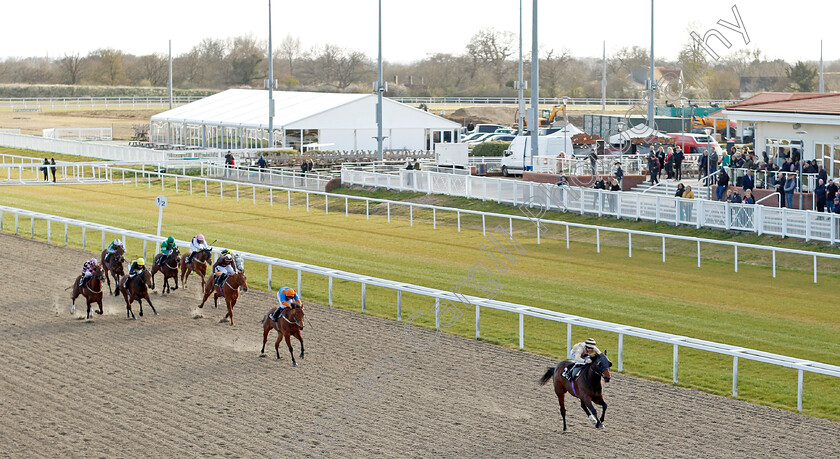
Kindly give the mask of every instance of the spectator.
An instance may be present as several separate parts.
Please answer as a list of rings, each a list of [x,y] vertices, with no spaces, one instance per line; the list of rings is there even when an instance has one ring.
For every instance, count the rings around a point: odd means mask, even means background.
[[[45,156],[44,161],[44,166],[40,168],[43,173],[44,179],[44,181],[49,181],[48,174],[48,167],[46,167],[50,164],[48,159]]]
[[[818,183],[813,192],[817,211],[820,212],[824,212],[826,204],[826,187],[823,180],[819,178]]]
[[[650,174],[651,185],[658,183],[658,171],[659,167],[658,163],[658,159],[654,153],[651,153],[648,159],[648,170]]]
[[[233,167],[234,167],[234,158],[230,151],[228,151],[225,156],[225,175],[227,178],[230,174],[230,173],[229,169]]]
[[[674,154],[675,180],[682,180],[682,165],[684,158],[684,153],[680,146],[677,146]]]
[[[603,190],[606,189],[606,184],[603,178],[599,178],[595,181],[594,185],[594,189],[599,189]]]
[[[753,196],[752,189],[748,189],[744,191],[746,192],[745,193],[743,202],[746,204],[755,204],[755,199]]]
[[[698,174],[700,178],[704,178],[704,186],[709,186],[707,175],[708,175],[709,165],[708,150],[704,150],[702,155],[698,159]]]
[[[665,168],[666,158],[666,154],[664,148],[665,147],[660,146],[658,150],[656,155],[658,162],[658,170],[660,174],[658,175],[661,175],[661,171]]]
[[[265,168],[266,170],[267,165],[266,161],[263,155],[261,154],[257,163],[259,168],[264,170]]]
[[[753,171],[748,169],[745,176],[742,179],[741,183],[744,190],[745,191],[753,189],[755,186],[755,180],[753,175]]]
[[[709,155],[709,169],[710,179],[711,183],[716,183],[717,179],[714,175],[718,168],[719,162],[719,158],[717,153],[713,148]]]
[[[751,153],[749,153],[745,159],[743,163],[743,167],[747,169],[753,170],[756,169],[756,160],[755,156]]]
[[[834,213],[840,214],[840,196],[836,196],[838,197],[835,197],[834,203],[832,207]]]
[[[779,194],[779,207],[781,208],[786,207],[784,188],[787,174],[783,173],[779,173],[775,179],[775,192]]]
[[[793,208],[793,199],[794,191],[796,187],[796,182],[793,174],[787,174],[787,179],[784,185],[784,190],[786,203],[788,208]]]
[[[733,158],[735,154],[736,156],[736,151],[733,146],[733,150],[731,156],[725,149],[724,152],[723,156],[721,159],[721,167],[723,168],[731,166],[732,157]]]
[[[616,168],[614,175],[615,179],[616,180],[621,184],[623,180],[624,174],[624,172],[621,167],[621,163],[620,162],[616,162],[615,164]]]
[[[675,193],[675,197],[683,197],[683,194],[685,190],[685,186],[681,183],[680,182],[677,186],[677,189]]]
[[[668,147],[667,152],[665,159],[665,167],[667,179],[674,179],[674,152],[673,147]]]
[[[592,149],[589,154],[588,157],[590,163],[593,177],[597,175],[597,153],[595,149]]]
[[[414,165],[413,166],[414,170],[419,171],[421,170],[421,168],[420,164],[419,159],[415,159]]]
[[[306,175],[308,168],[308,164],[306,159],[303,159],[300,166],[301,172],[301,176]]]
[[[730,190],[729,190],[727,202],[734,203],[742,203],[742,198],[740,194],[737,190],[733,189],[732,189]]]
[[[56,164],[54,158],[51,158],[50,161],[51,167],[50,167],[52,176],[52,180],[54,184],[56,181]]]
[[[718,186],[716,187],[715,194],[718,201],[722,201],[725,193],[729,184],[729,177],[725,169],[721,169],[718,175]]]
[[[827,184],[829,182],[828,180],[827,173],[824,168],[822,164],[820,164],[818,168],[818,178],[824,181],[822,182]]]
[[[827,207],[827,211],[830,212],[832,211],[831,206],[840,189],[834,181],[827,181],[828,185],[826,187],[826,200],[828,204]]]
[[[618,180],[614,178],[614,179],[611,180],[610,191],[616,192],[617,191],[621,191],[621,186]]]
[[[314,162],[311,158],[309,159],[308,160],[308,172],[312,172],[314,168]]]
[[[408,173],[406,174],[407,180],[407,186],[412,188],[413,184],[413,175],[412,173]],[[413,169],[412,160],[410,159],[409,159],[405,168],[405,170],[410,171],[414,170]]]
[[[692,210],[693,204],[689,202],[679,202],[682,219],[684,221],[690,221],[692,217]],[[682,198],[689,199],[694,199],[694,194],[692,190],[691,186],[686,186],[685,190],[682,195]]]
[[[559,179],[557,183],[557,186],[567,186],[568,184],[567,178],[566,178],[565,174],[562,174],[561,172]]]

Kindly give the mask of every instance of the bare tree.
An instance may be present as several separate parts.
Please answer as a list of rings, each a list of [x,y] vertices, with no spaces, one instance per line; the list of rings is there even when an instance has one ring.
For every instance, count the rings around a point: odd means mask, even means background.
[[[513,55],[514,51],[515,35],[509,31],[500,32],[490,28],[482,29],[473,36],[467,45],[467,54],[471,57],[473,64],[473,75],[479,68],[484,68],[492,72],[496,82],[501,88],[504,83],[504,75],[509,69],[507,59]]]
[[[74,85],[79,83],[88,62],[86,58],[78,53],[73,53],[71,54],[66,54],[62,59],[58,60],[58,65],[61,74],[62,82],[66,84]]]
[[[266,71],[263,64],[266,57],[264,47],[260,46],[255,38],[248,36],[241,36],[233,39],[230,46],[230,52],[227,56],[228,68],[229,75],[228,82],[234,85],[252,85],[256,79],[264,78]]]
[[[122,51],[111,48],[102,48],[91,53],[90,58],[97,63],[94,72],[94,79],[99,82],[109,85],[117,85],[122,84],[126,81],[126,77],[123,62],[123,55]]]
[[[328,44],[319,49],[313,49],[311,61],[305,71],[306,75],[314,81],[321,84],[332,86],[340,90],[348,88],[351,84],[359,82],[364,75],[371,71],[372,63],[364,53],[356,51],[347,50],[335,45]]]
[[[288,74],[294,76],[294,62],[302,56],[302,48],[300,38],[287,35],[280,44],[279,53],[280,56],[284,61],[288,63]]]
[[[162,54],[151,54],[149,55],[141,56],[139,59],[139,70],[141,73],[142,79],[146,80],[153,86],[162,86],[167,85],[168,75],[168,58]]]
[[[560,80],[564,75],[567,64],[572,58],[569,50],[565,48],[559,51],[552,49],[546,52],[540,63],[540,77],[542,89],[546,89],[551,97],[558,97],[560,90]]]

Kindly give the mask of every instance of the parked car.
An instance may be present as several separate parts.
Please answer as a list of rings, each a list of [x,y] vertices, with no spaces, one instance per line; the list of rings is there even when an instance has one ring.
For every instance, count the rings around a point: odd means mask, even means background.
[[[515,135],[517,131],[511,128],[500,128],[495,131],[495,134],[510,134]]]
[[[722,155],[723,151],[719,144],[709,135],[705,134],[691,133],[668,133],[668,137],[675,139],[675,145],[682,147],[684,152],[687,154],[702,154],[705,149],[712,148],[716,151],[718,155]]]
[[[496,133],[498,129],[505,129],[506,127],[501,125],[495,124],[477,124],[472,132],[475,133]]]
[[[511,142],[517,137],[513,134],[503,133],[501,134],[497,132],[492,135],[484,140],[485,142],[490,141],[498,141]]]
[[[466,135],[461,138],[461,143],[466,143],[473,140],[477,138],[485,135],[487,133],[483,133],[475,132],[474,133]]]
[[[489,138],[495,135],[494,133],[480,133],[478,136],[468,141],[461,142],[470,145],[476,145],[483,142]]]

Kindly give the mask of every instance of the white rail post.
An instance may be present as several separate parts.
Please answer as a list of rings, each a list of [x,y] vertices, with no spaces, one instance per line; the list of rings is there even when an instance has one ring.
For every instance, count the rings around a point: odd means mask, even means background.
[[[697,267],[700,268],[701,266],[701,252],[700,241],[698,240],[696,244],[697,246]]]
[[[51,242],[51,220],[48,219],[47,222],[47,241],[50,242]]]
[[[632,258],[632,233],[628,233],[628,258]]]
[[[305,194],[306,198],[306,212],[309,212],[310,210],[309,199],[310,201],[310,195],[307,191]]]
[[[524,316],[521,312],[519,315],[519,350],[523,350],[524,348]]]
[[[541,242],[541,231],[539,222],[536,226],[537,234],[537,244],[539,245]]]
[[[436,330],[440,330],[440,298],[435,298],[435,328]]]
[[[477,340],[480,339],[480,307],[479,305],[475,305],[475,336]]]
[[[34,239],[34,217],[30,217],[30,235],[31,239]]]
[[[568,324],[567,322],[567,334],[566,338],[567,344],[566,356],[568,356],[571,354],[572,344],[572,325],[570,321]]]
[[[236,196],[236,202],[239,202],[240,197],[239,192],[239,186],[238,182],[235,186]]]
[[[145,238],[143,241],[143,255],[144,259],[147,258],[147,242],[148,242]]]
[[[678,344],[674,344],[673,353],[673,384],[677,384],[678,382],[678,352],[679,348]]]
[[[291,194],[290,190],[287,190],[287,208],[290,209],[291,207]]]
[[[273,206],[273,188],[269,188],[270,202],[270,206],[274,207]]]
[[[328,304],[329,306],[333,306],[333,276],[329,275],[331,276],[328,276]]]
[[[193,180],[191,177],[189,180],[189,190],[191,196],[193,193]]]
[[[738,393],[738,357],[733,355],[733,369],[732,392],[732,397],[737,399]]]
[[[361,283],[361,311],[363,314],[366,313],[366,285],[363,281],[363,283]]]
[[[776,276],[776,251],[774,250],[772,250],[772,277],[775,278]]]
[[[738,247],[736,244],[734,247],[734,270],[737,274],[738,270]]]
[[[802,412],[803,388],[803,381],[804,373],[802,369],[799,369],[798,372],[797,398],[797,408],[798,412]]]
[[[486,236],[486,223],[485,214],[482,213],[482,232],[483,236]]]
[[[413,206],[409,204],[410,216],[410,226],[413,226]]]
[[[402,317],[402,303],[401,305],[402,290],[398,289],[397,292],[397,321],[401,323]]]
[[[813,281],[816,285],[817,281],[817,257],[818,256],[814,255],[813,260]]]
[[[662,240],[662,262],[665,263],[666,259],[665,241],[665,237],[663,235]]]
[[[175,187],[176,195],[179,191],[178,176],[175,176]]]
[[[460,211],[458,211],[456,212],[457,218],[457,232],[461,232],[461,226]],[[538,234],[538,244],[539,242],[539,232]],[[389,221],[390,223],[390,218]]]
[[[64,225],[64,245],[65,247],[68,246],[68,225],[66,222]]]
[[[223,199],[223,188],[224,182],[219,182],[220,186],[220,199]]]
[[[272,289],[272,283],[271,285],[272,277],[272,264],[268,264],[267,282],[267,286],[269,291],[273,290]]]
[[[208,195],[208,183],[206,179],[204,181],[204,196],[207,197]]]
[[[18,234],[19,226],[19,216],[16,212],[15,214],[14,223],[14,234],[16,235]]]
[[[433,229],[436,229],[436,208],[433,208]]]
[[[390,213],[390,202],[388,202],[386,203],[387,215],[387,222],[389,223],[391,222]]]
[[[255,204],[256,204],[256,186],[253,186],[252,189],[252,203]]]
[[[620,333],[619,332],[618,339],[618,355],[617,366],[618,372],[622,372],[623,370],[623,341],[624,335]]]
[[[302,290],[302,274],[300,269],[298,269],[297,272],[297,293],[299,293],[300,294]]]
[[[82,249],[85,250],[86,248],[86,227],[82,226]]]
[[[566,248],[569,249],[570,247],[569,227],[569,226],[567,223],[565,230],[566,236]]]
[[[329,196],[325,194],[325,214],[328,214],[329,212],[329,207],[328,209],[329,202],[328,200]],[[389,213],[389,217],[390,219],[390,215]]]
[[[366,199],[365,201],[366,205],[366,219],[369,220],[369,200]]]
[[[349,202],[347,197],[345,197],[345,217],[347,217],[349,212]]]
[[[596,253],[600,253],[600,229],[596,228]]]
[[[104,229],[101,233],[101,250],[104,250],[105,248],[105,233]]]

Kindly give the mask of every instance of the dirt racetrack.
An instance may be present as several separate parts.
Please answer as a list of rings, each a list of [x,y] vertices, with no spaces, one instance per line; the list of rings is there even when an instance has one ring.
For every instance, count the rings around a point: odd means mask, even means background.
[[[306,359],[292,369],[287,350],[281,346],[282,360],[258,357],[261,340],[260,318],[274,301],[270,294],[253,290],[243,294],[236,310],[237,326],[218,323],[223,310],[206,309],[195,319],[198,291],[180,289],[167,298],[152,294],[159,314],[126,321],[122,299],[106,298],[105,313],[89,323],[69,314],[68,287],[89,253],[0,234],[0,271],[3,275],[0,303],[0,457],[125,457],[175,456],[286,457],[323,455],[330,457],[810,457],[840,457],[840,424],[617,374],[605,389],[609,407],[603,432],[593,428],[577,405],[569,401],[569,432],[563,435],[559,409],[551,388],[537,386],[537,379],[555,360],[443,334],[432,347],[422,349],[405,334],[400,323],[307,303]],[[432,331],[414,330],[418,339],[432,339]]]

